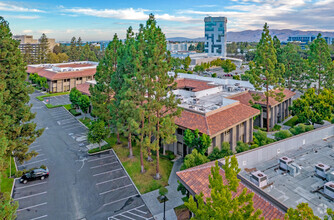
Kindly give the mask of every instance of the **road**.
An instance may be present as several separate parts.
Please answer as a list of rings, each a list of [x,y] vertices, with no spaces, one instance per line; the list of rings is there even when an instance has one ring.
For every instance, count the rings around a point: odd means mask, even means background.
[[[17,212],[18,220],[35,219],[105,219],[152,219],[152,216],[132,182],[118,160],[113,151],[95,156],[88,156],[86,145],[88,144],[86,138],[87,129],[63,108],[47,109],[44,104],[36,99],[41,93],[36,92],[31,95],[32,111],[37,113],[34,120],[37,124],[37,128],[45,128],[43,135],[36,140],[29,148],[37,151],[39,155],[31,160],[23,164],[18,164],[19,170],[28,169],[42,165],[46,165],[50,171],[50,176],[44,180],[38,180],[29,182],[25,185],[17,182],[16,180],[13,195],[14,200],[19,201],[19,208]]]

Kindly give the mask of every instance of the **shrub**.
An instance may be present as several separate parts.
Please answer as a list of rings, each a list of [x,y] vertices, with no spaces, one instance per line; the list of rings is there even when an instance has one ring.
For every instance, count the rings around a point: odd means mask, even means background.
[[[222,158],[221,155],[220,151],[218,147],[214,147],[213,151],[211,153],[208,157],[209,160],[212,161]]]
[[[193,74],[193,71],[190,70],[186,72],[189,74]]]
[[[332,124],[334,124],[334,116],[331,121]]]
[[[227,142],[223,142],[222,144],[222,148],[220,151],[218,147],[215,147],[212,152],[208,157],[208,160],[209,158],[211,162],[212,161],[223,158],[227,156],[229,156],[233,154],[232,150],[230,148],[230,144]]]
[[[172,151],[167,150],[165,151],[166,155],[161,154],[160,158],[161,156],[161,158],[165,158],[169,160],[174,160],[176,157]],[[160,148],[160,153],[162,153],[162,148]]]
[[[294,126],[295,127],[289,129],[289,130],[293,135],[297,135],[305,132],[310,131],[314,129],[314,126],[312,125],[298,124],[300,125]]]
[[[160,196],[164,196],[168,193],[168,189],[164,187],[160,187],[162,188],[159,188],[159,194]]]
[[[276,140],[282,140],[290,137],[293,136],[291,132],[288,130],[282,130],[274,134]]]
[[[17,172],[16,170],[15,177],[17,178],[21,177],[23,175],[23,171],[19,170]]]
[[[258,146],[262,146],[275,142],[275,140],[267,137],[267,133],[261,130],[257,131],[259,132],[254,132],[254,143],[258,145]]]
[[[250,147],[250,149],[254,149],[258,147],[260,147],[256,144],[252,144]]]
[[[69,110],[72,115],[77,116],[81,115],[81,113],[76,111],[75,109],[71,109]]]
[[[42,97],[39,96],[35,98],[39,100],[39,101],[43,101],[44,99]]]
[[[238,140],[236,149],[237,153],[238,153],[246,151],[250,149],[248,144],[245,143],[241,141],[239,141]]]
[[[216,72],[215,74],[214,72],[212,75],[213,78],[216,78],[217,76]]]
[[[111,145],[108,144],[103,146],[102,145],[101,150],[99,147],[95,148],[89,150],[88,153],[93,154],[91,153],[95,153],[109,149],[113,148],[111,146]]]
[[[240,80],[240,76],[238,75],[233,75],[233,79],[236,80]]]
[[[272,131],[279,131],[281,128],[281,126],[277,124],[276,123],[272,129]]]

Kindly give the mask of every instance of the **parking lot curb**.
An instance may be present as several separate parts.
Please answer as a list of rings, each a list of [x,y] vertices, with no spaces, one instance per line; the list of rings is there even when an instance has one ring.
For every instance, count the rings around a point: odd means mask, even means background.
[[[11,199],[13,196],[13,192],[15,184],[15,181],[21,178],[14,178],[13,185],[12,183],[11,195]]]
[[[113,148],[109,148],[111,149],[108,149],[101,151],[93,153],[88,153],[89,156],[98,155],[96,154],[104,153],[111,150]]]

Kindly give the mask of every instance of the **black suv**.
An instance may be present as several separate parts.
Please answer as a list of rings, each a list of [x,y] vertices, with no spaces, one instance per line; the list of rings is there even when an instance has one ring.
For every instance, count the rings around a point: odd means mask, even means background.
[[[25,184],[29,181],[37,179],[41,179],[42,180],[49,176],[49,172],[48,168],[45,169],[41,168],[37,168],[29,172],[24,174],[20,179],[20,182]]]

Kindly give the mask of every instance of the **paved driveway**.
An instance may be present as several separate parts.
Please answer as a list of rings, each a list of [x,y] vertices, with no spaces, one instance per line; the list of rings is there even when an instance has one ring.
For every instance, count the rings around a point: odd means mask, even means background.
[[[19,201],[19,207],[17,212],[18,220],[23,219],[63,219],[114,219],[152,219],[152,216],[132,182],[118,160],[113,151],[94,156],[88,156],[86,146],[88,143],[86,139],[87,129],[63,108],[47,109],[44,104],[34,98],[41,94],[33,93],[31,100],[33,106],[32,111],[37,113],[35,121],[39,128],[42,127],[46,128],[42,136],[37,139],[29,148],[36,151],[40,154],[31,160],[23,164],[18,164],[19,169],[28,169],[34,167],[38,167],[43,164],[49,168],[50,172],[50,176],[44,180],[31,181],[26,184],[21,184],[16,180],[13,195],[14,200]]]

